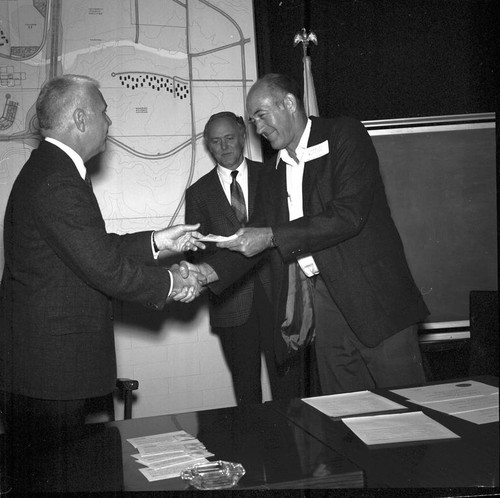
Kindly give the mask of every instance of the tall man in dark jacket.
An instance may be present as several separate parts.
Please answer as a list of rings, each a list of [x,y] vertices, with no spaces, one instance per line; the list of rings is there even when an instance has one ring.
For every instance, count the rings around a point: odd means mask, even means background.
[[[226,362],[231,373],[236,400],[238,405],[262,402],[261,377],[261,354],[264,352],[273,398],[300,396],[300,378],[296,366],[289,365],[282,369],[277,369],[273,349],[272,324],[269,318],[272,314],[269,298],[270,288],[270,278],[267,258],[263,258],[253,269],[219,295],[209,292],[209,311],[212,330],[219,338]],[[199,222],[201,233],[229,236],[246,224],[246,220],[254,211],[257,186],[263,164],[244,157],[246,127],[242,117],[226,111],[211,115],[204,128],[204,142],[217,166],[186,190],[185,223]],[[217,249],[212,243],[205,251],[194,253],[193,262],[201,262]],[[242,197],[242,220],[231,196],[235,188],[240,188]]]
[[[178,252],[205,246],[197,240],[196,226],[180,225],[154,232],[149,231],[123,235],[108,233],[96,199],[87,178],[85,162],[104,150],[110,120],[106,113],[106,104],[95,80],[81,76],[67,75],[52,79],[43,86],[37,101],[37,116],[43,140],[24,166],[14,184],[6,209],[4,231],[5,266],[0,289],[0,399],[8,434],[30,442],[34,437],[47,435],[46,441],[62,430],[83,424],[87,415],[105,408],[112,412],[112,394],[116,381],[116,363],[112,317],[111,298],[134,301],[156,310],[163,309],[168,297],[189,303],[201,290],[195,278],[183,279],[177,266],[168,269],[153,265],[158,252],[165,250]]]
[[[215,255],[201,268],[209,280],[212,291],[219,292],[254,264],[255,256],[269,248],[272,271],[275,339],[279,343],[281,330],[289,318],[286,314],[289,264],[298,263],[312,297],[316,335],[315,342],[322,392],[325,394],[423,382],[425,378],[418,344],[416,324],[428,315],[427,308],[409,270],[400,237],[392,219],[379,169],[378,158],[370,137],[360,122],[349,118],[330,119],[307,117],[297,84],[284,75],[268,74],[253,84],[247,98],[247,111],[259,134],[268,140],[278,154],[266,163],[254,214],[248,226],[239,230],[237,238],[217,245],[241,253],[232,258]]]

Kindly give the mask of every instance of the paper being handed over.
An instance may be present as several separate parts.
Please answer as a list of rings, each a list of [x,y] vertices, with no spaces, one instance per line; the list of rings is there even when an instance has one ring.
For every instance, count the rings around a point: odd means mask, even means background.
[[[199,241],[206,242],[223,242],[235,239],[238,235],[234,234],[230,236],[225,236],[210,234],[207,235],[205,235],[198,239]]]

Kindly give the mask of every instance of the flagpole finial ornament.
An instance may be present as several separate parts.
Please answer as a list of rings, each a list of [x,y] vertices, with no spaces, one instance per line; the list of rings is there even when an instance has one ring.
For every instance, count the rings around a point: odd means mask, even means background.
[[[312,42],[316,45],[318,44],[317,37],[315,33],[311,31],[308,34],[307,29],[303,28],[295,34],[294,39],[294,47],[301,43],[303,44],[304,55],[306,53],[310,42]]]

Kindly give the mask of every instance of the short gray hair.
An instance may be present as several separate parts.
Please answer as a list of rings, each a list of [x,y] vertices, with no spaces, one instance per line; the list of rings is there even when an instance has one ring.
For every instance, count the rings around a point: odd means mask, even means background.
[[[217,119],[222,119],[226,118],[231,120],[235,122],[243,134],[246,134],[246,128],[244,119],[240,116],[238,116],[232,112],[228,111],[224,111],[211,115],[204,128],[203,136],[205,140],[207,139],[209,126]]]
[[[51,79],[44,84],[36,101],[36,110],[39,126],[41,130],[56,129],[64,125],[67,112],[72,112],[74,106],[82,96],[84,91],[91,87],[98,89],[100,84],[95,80],[87,76],[68,74],[66,75],[58,76]]]

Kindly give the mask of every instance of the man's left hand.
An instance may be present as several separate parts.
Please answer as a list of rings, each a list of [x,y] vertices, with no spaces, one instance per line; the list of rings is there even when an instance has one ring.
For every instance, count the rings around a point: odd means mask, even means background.
[[[200,240],[197,240],[203,236],[197,230],[201,224],[188,225],[186,224],[180,224],[160,230],[154,232],[154,240],[159,250],[163,251],[167,250],[173,252],[179,253],[191,250],[195,251],[199,249],[205,249],[206,246]]]
[[[236,233],[236,237],[228,241],[217,243],[217,247],[239,252],[247,257],[251,257],[273,246],[271,242],[273,234],[272,229],[268,227],[259,228],[249,227],[239,229]]]

